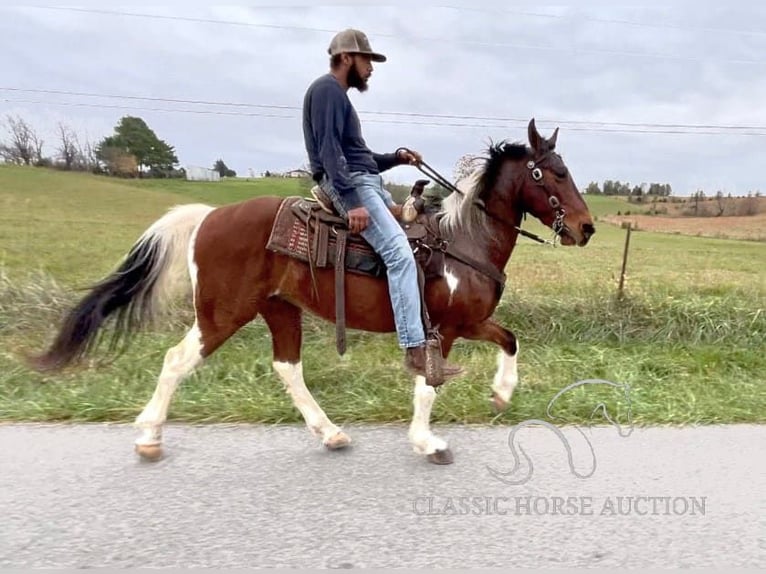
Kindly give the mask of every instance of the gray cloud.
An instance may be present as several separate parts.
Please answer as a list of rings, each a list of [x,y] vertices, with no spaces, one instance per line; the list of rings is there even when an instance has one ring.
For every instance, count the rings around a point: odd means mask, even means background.
[[[449,176],[455,161],[464,153],[481,151],[489,140],[525,140],[527,119],[534,116],[545,133],[560,125],[559,147],[581,187],[607,178],[635,182],[670,182],[678,195],[700,188],[738,193],[764,188],[761,172],[764,136],[596,132],[567,121],[749,125],[766,126],[766,78],[766,7],[723,7],[713,2],[678,2],[663,8],[619,8],[589,2],[525,11],[495,1],[464,8],[330,5],[286,8],[264,7],[134,7],[125,11],[218,20],[274,27],[261,27],[20,8],[0,8],[0,86],[263,104],[300,107],[306,86],[327,68],[326,48],[333,31],[350,25],[367,31],[375,48],[389,55],[389,62],[377,66],[367,94],[349,93],[361,114],[367,143],[378,152],[405,145],[419,149],[432,165]],[[110,133],[122,114],[141,115],[162,138],[175,146],[182,164],[211,165],[219,156],[240,173],[297,167],[305,161],[298,110],[219,107],[0,91],[0,114],[19,113],[52,139],[56,123],[62,120],[96,140]],[[520,121],[503,121],[395,117],[364,113],[376,111],[512,118]],[[286,118],[180,113],[180,109],[280,115]],[[56,106],[53,102],[100,104],[176,111]],[[411,181],[419,175],[411,168],[395,168],[387,176],[394,181]],[[38,100],[44,104],[10,103],[3,100]]]

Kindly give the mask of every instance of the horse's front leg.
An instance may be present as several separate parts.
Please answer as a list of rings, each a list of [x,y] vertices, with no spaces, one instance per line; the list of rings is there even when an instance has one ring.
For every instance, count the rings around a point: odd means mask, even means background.
[[[427,384],[424,376],[416,376],[413,400],[413,417],[409,429],[408,437],[416,453],[426,455],[429,462],[437,464],[449,464],[453,462],[453,455],[446,441],[432,433],[430,426],[430,417],[436,394],[435,388]],[[445,358],[448,354],[453,341],[452,337],[445,337],[442,342],[442,351]]]
[[[502,411],[509,406],[514,389],[518,382],[517,362],[519,347],[517,340],[514,334],[489,318],[488,320],[473,326],[460,334],[463,338],[496,343],[501,349],[498,354],[498,368],[493,380],[491,401],[495,409]]]

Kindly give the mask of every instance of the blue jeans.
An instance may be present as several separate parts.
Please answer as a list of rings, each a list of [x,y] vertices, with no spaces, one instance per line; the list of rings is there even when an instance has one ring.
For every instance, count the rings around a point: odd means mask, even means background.
[[[331,199],[339,213],[345,217],[351,209],[362,206],[369,212],[369,224],[361,235],[382,259],[387,269],[389,291],[396,327],[399,345],[403,348],[419,346],[426,342],[422,319],[416,264],[412,250],[403,230],[389,209],[395,203],[390,194],[383,186],[383,181],[380,175],[361,172],[351,172],[351,180],[356,193],[348,195],[339,195],[325,178],[320,185]]]

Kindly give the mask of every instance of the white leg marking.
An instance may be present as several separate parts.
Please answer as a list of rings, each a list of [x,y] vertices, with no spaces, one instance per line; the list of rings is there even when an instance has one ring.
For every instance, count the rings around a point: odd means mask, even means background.
[[[340,432],[339,428],[332,423],[315,400],[306,386],[304,381],[301,361],[295,364],[274,361],[273,366],[283,382],[287,391],[291,396],[294,405],[301,413],[307,426],[314,436],[321,435],[324,443]]]
[[[445,450],[449,447],[444,440],[434,435],[430,429],[430,418],[432,407],[435,397],[435,389],[426,384],[425,377],[417,376],[415,380],[414,399],[413,398],[414,411],[408,435],[414,451],[419,454],[429,455],[437,451]]]
[[[173,395],[179,383],[202,362],[201,349],[202,351],[201,333],[196,322],[181,342],[167,351],[159,379],[152,397],[134,423],[143,431],[142,436],[136,440],[136,444],[147,445],[153,445],[161,443],[162,425],[166,421],[168,409]]]
[[[519,351],[518,341],[516,355],[509,355],[501,350],[498,354],[498,369],[494,377],[492,389],[504,402],[509,403],[513,392],[518,382],[517,360]]]
[[[458,287],[458,280],[456,276],[449,270],[445,263],[444,273],[445,277],[450,293],[449,298],[448,305],[452,305],[453,297]]]

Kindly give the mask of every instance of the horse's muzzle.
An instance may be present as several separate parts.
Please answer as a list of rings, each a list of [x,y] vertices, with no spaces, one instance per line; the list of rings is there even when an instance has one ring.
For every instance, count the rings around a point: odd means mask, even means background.
[[[586,245],[595,232],[595,228],[593,224],[589,222],[585,223],[581,223],[576,229],[569,226],[565,226],[561,235],[561,239],[562,245],[566,245],[571,246],[576,245],[582,247]]]
[[[594,225],[591,223],[584,223],[580,225],[580,229],[582,236],[582,240],[577,244],[580,246],[585,246],[596,231]]]

